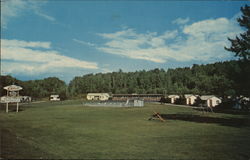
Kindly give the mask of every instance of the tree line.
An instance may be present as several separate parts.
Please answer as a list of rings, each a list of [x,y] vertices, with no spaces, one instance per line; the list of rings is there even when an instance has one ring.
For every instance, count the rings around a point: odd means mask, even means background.
[[[22,87],[23,89],[20,91],[20,95],[26,96],[30,96],[33,98],[43,98],[48,97],[48,99],[51,94],[59,94],[62,99],[66,99],[67,97],[67,86],[65,82],[56,77],[50,77],[40,80],[36,80],[22,81],[15,78],[9,75],[5,76],[0,76],[0,96],[2,96],[6,95],[6,90],[3,89],[5,86],[14,84]]]
[[[188,93],[195,94],[214,94],[222,97],[236,95],[249,95],[249,88],[246,88],[245,83],[242,83],[244,75],[241,75],[242,71],[241,66],[241,61],[230,61],[226,62],[218,62],[213,64],[201,65],[194,64],[192,67],[179,68],[173,69],[169,69],[166,71],[158,68],[148,71],[143,70],[134,72],[124,72],[120,70],[116,72],[101,74],[103,73],[85,75],[80,77],[76,77],[69,83],[68,87],[68,91],[70,95],[74,96],[91,92],[108,92],[116,94],[134,93],[141,94],[184,94]],[[248,70],[248,74],[250,74],[250,70]]]
[[[116,94],[130,94],[134,93],[141,94],[188,94],[186,93],[203,95],[208,94],[213,94],[221,97],[242,95],[249,96],[250,88],[249,84],[250,80],[248,75],[250,75],[250,68],[243,70],[241,65],[245,65],[243,61],[234,61],[218,62],[213,64],[199,65],[195,64],[191,67],[178,68],[165,70],[156,68],[152,70],[146,71],[145,70],[133,72],[124,72],[120,69],[119,71],[110,73],[103,73],[91,74],[75,77],[68,85],[63,81],[56,77],[51,77],[39,80],[22,81],[10,76],[0,76],[0,96],[6,95],[6,91],[2,87],[13,84],[19,85],[24,87],[20,94],[34,97],[35,98],[41,98],[48,97],[52,94],[59,94],[62,99],[75,97],[92,92],[104,92]]]

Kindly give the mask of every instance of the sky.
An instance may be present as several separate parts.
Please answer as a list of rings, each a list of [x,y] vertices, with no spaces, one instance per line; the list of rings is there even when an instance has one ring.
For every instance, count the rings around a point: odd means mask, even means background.
[[[246,1],[172,1],[155,0],[157,1],[143,0],[134,1],[128,0],[98,0],[93,1],[87,0],[53,0],[49,1],[41,0],[1,0],[1,75],[10,75],[22,80],[27,80],[42,79],[48,77],[57,77],[68,83],[76,76],[81,76],[92,73],[102,73],[115,72],[121,69],[125,72],[129,72],[159,68],[164,69],[182,67],[190,67],[194,64],[205,64],[235,59],[234,54],[229,52],[224,49],[225,46],[229,47],[230,43],[227,39],[228,37],[233,38],[240,33],[244,32],[244,28],[239,26],[236,19],[241,16],[240,7],[250,3]]]

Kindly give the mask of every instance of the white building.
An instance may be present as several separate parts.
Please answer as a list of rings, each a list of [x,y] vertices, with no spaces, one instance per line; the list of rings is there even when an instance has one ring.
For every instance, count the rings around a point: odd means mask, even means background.
[[[171,99],[171,103],[175,103],[176,99],[180,98],[180,96],[178,95],[170,95],[167,97]]]
[[[190,94],[185,94],[184,96],[186,100],[186,105],[193,105],[194,104],[196,99],[197,99],[197,96]]]
[[[51,95],[50,97],[50,101],[60,101],[60,99],[59,95]]]
[[[144,101],[142,100],[134,100],[134,106],[137,107],[143,107],[144,105]]]
[[[248,104],[250,101],[250,97],[245,97],[241,95],[240,96],[235,98],[235,105],[232,107],[235,109],[242,109],[243,106]]]
[[[33,99],[29,96],[21,96],[20,98],[21,102],[31,102],[32,100]]]
[[[87,100],[99,100],[104,101],[109,99],[110,97],[111,96],[107,93],[88,93],[87,96]]]
[[[220,99],[217,97],[213,95],[203,95],[205,96],[201,96],[200,99],[204,102],[207,107],[214,107],[218,105],[222,102],[221,99]]]

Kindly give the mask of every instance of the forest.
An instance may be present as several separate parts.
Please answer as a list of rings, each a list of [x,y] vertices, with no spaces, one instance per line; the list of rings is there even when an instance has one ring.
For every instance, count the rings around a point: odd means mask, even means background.
[[[3,89],[5,86],[14,84],[22,87],[23,88],[20,92],[20,95],[26,96],[30,96],[33,98],[31,99],[43,98],[47,97],[48,99],[51,94],[58,94],[63,98],[61,99],[66,99],[67,87],[66,83],[58,78],[54,77],[44,78],[46,79],[40,80],[36,80],[22,81],[15,78],[9,75],[5,76],[0,76],[0,96],[2,96],[6,95],[6,90]]]
[[[227,62],[218,62],[213,64],[201,65],[194,64],[192,67],[178,68],[165,70],[156,68],[152,70],[146,71],[145,70],[133,72],[125,72],[121,71],[103,74],[102,73],[85,75],[81,77],[76,77],[68,84],[68,94],[72,96],[92,92],[109,92],[114,94],[123,93],[154,94],[184,94],[189,93],[202,95],[207,94],[214,94],[223,97],[237,95],[249,95],[249,79],[250,69],[246,70],[242,70],[243,61],[229,61]]]
[[[200,95],[213,94],[222,97],[243,95],[245,96],[249,96],[250,84],[250,67],[249,62],[240,61],[232,60],[234,61],[217,62],[212,64],[200,65],[195,64],[191,67],[179,68],[165,70],[156,68],[152,70],[146,71],[145,70],[133,72],[124,72],[120,69],[119,71],[110,73],[105,73],[89,74],[76,77],[68,84],[56,77],[51,77],[40,80],[21,81],[9,75],[0,77],[0,95],[2,96],[6,94],[2,87],[13,84],[19,85],[23,87],[21,94],[35,98],[41,98],[48,97],[52,94],[59,94],[62,99],[78,97],[90,92],[104,92],[116,94],[134,93],[141,94],[196,94]]]

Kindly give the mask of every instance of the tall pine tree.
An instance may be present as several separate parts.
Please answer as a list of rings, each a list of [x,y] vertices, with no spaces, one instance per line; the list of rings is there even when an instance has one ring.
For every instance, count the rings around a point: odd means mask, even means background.
[[[239,64],[240,72],[234,75],[235,77],[235,85],[237,89],[235,89],[239,92],[237,94],[239,95],[243,95],[249,97],[250,95],[250,7],[247,5],[243,6],[245,7],[241,7],[241,11],[243,15],[239,18],[237,20],[240,26],[246,29],[246,31],[235,37],[237,38],[233,39],[228,38],[228,39],[231,43],[231,47],[229,48],[224,47],[227,50],[235,53],[235,56],[237,56],[243,61],[239,61],[238,66]]]
[[[231,43],[231,47],[229,48],[225,47],[226,50],[230,51],[235,53],[235,56],[237,56],[241,58],[246,61],[249,61],[250,59],[250,7],[247,5],[244,6],[246,7],[241,7],[241,12],[243,13],[242,17],[237,19],[237,20],[242,27],[246,29],[246,32],[243,33],[238,36],[237,35],[235,39],[232,39],[228,38],[228,39]]]

